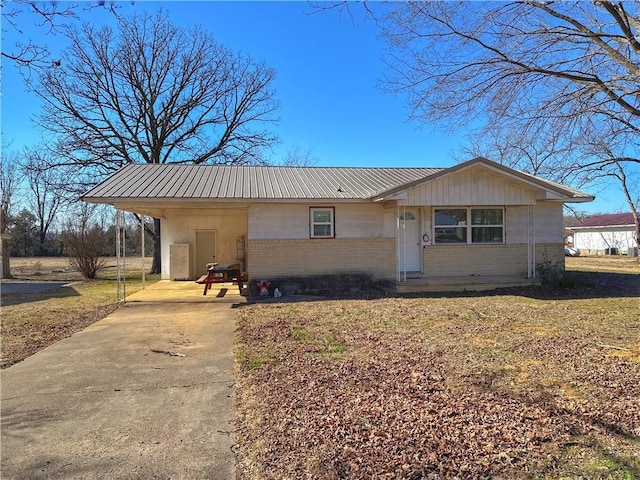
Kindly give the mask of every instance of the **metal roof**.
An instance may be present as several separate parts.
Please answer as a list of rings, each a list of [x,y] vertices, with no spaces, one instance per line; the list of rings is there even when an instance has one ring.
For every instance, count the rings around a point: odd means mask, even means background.
[[[575,229],[593,227],[620,226],[631,226],[635,225],[632,212],[627,213],[607,214],[592,216],[577,224],[571,227]]]
[[[84,200],[131,199],[153,198],[160,199],[222,199],[237,200],[262,199],[368,199],[384,192],[417,180],[424,179],[442,170],[438,168],[370,168],[322,167],[242,166],[166,164],[131,164],[124,167],[82,196]]]
[[[380,199],[418,184],[480,164],[543,189],[556,192],[571,201],[591,201],[594,197],[583,192],[509,168],[483,158],[479,157],[449,168],[379,168],[323,167],[245,166],[164,164],[130,164],[124,167],[89,191],[82,198],[87,201],[102,202],[143,199],[166,200],[229,200],[233,201],[260,200],[357,200]]]

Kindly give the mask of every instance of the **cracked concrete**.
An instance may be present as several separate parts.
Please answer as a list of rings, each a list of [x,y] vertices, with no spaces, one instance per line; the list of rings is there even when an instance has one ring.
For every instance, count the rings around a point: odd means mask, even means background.
[[[1,427],[1,474],[2,479],[58,478],[109,479],[113,478],[232,479],[235,475],[233,420],[234,397],[233,360],[234,311],[232,303],[128,303],[106,318],[2,372]],[[159,355],[151,350],[172,351],[185,356]]]

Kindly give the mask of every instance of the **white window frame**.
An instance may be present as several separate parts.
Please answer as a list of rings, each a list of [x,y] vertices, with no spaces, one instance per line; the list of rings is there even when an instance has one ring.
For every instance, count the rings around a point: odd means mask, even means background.
[[[335,238],[335,207],[310,207],[309,214],[309,222],[310,228],[309,233],[311,239],[322,239]],[[330,222],[314,222],[314,212],[330,212]],[[314,230],[315,232],[314,225],[330,225],[330,235],[315,235]]]
[[[432,212],[433,224],[433,229],[432,236],[434,245],[496,245],[505,243],[506,228],[505,227],[505,208],[497,206],[474,206],[470,207],[454,206],[444,206],[440,207],[434,207]],[[466,210],[466,219],[464,224],[452,225],[436,225],[436,211],[443,210]],[[472,210],[501,210],[502,214],[502,224],[492,224],[472,225]],[[436,242],[436,230],[439,228],[465,228],[466,238],[466,242]],[[498,242],[472,242],[473,237],[472,232],[473,228],[485,228],[483,227],[494,228],[502,228],[502,239]]]

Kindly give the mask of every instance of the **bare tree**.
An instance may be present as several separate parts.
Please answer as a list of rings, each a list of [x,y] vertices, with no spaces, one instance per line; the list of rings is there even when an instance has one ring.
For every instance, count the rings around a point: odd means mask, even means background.
[[[33,70],[59,65],[59,59],[53,58],[48,45],[41,41],[42,37],[52,34],[61,33],[69,23],[78,19],[78,5],[70,2],[37,2],[30,0],[0,0],[0,8],[2,12],[3,33],[11,29],[18,38],[13,44],[3,45],[2,58],[16,64],[29,78]],[[93,2],[83,2],[82,10],[91,10],[95,8],[105,8],[113,12],[117,11],[119,5],[113,1],[98,0]],[[26,32],[27,28],[37,28],[38,41],[28,36]]]
[[[11,216],[18,184],[18,164],[15,152],[0,156],[0,232],[3,236],[1,241],[2,247],[2,278],[11,278],[10,265],[10,241],[7,237],[7,233],[9,226],[9,220]]]
[[[67,173],[63,169],[47,166],[55,162],[50,159],[50,153],[45,146],[41,145],[37,147],[25,149],[21,170],[31,193],[29,200],[31,209],[37,220],[39,247],[38,255],[44,255],[47,234],[54,223],[61,208],[70,201],[66,193]]]
[[[261,162],[263,149],[277,140],[266,128],[266,123],[275,122],[274,113],[278,105],[271,86],[275,74],[273,70],[216,42],[212,36],[198,27],[185,29],[173,25],[162,11],[154,15],[145,14],[128,17],[117,16],[116,30],[106,27],[97,29],[87,24],[80,30],[68,28],[69,45],[58,68],[45,71],[37,91],[44,103],[44,112],[40,118],[41,125],[61,138],[63,165],[78,167],[91,174],[94,182],[128,163],[213,163],[236,164]],[[156,220],[153,235],[155,246],[153,272],[160,272],[160,223]]]
[[[286,154],[282,161],[282,165],[285,166],[308,167],[316,165],[316,160],[312,154],[311,149],[304,150],[298,146],[294,146],[289,149]]]
[[[94,279],[100,270],[104,268],[105,264],[102,256],[106,246],[105,238],[103,229],[98,223],[93,220],[93,214],[95,209],[95,205],[79,204],[75,215],[69,217],[63,233],[63,237],[68,253],[71,266],[79,271],[87,279]]]
[[[7,28],[12,29],[21,36],[26,35],[24,31],[26,24],[32,24],[38,27],[45,35],[58,31],[65,22],[76,17],[74,5],[67,3],[61,6],[56,2],[46,3],[39,3],[26,0],[0,0],[0,7],[2,11],[3,31]],[[16,66],[29,68],[51,66],[50,51],[46,44],[39,43],[28,37],[2,49],[2,58],[15,62]]]
[[[640,176],[640,160],[637,156],[640,127],[640,108],[637,101],[640,88],[640,4],[599,0],[595,2],[555,2],[527,1],[503,3],[469,2],[406,2],[378,17],[391,51],[388,61],[391,73],[384,81],[389,91],[407,93],[413,117],[426,121],[441,121],[453,129],[471,124],[479,125],[476,148],[497,152],[501,161],[550,178],[579,185],[605,178],[615,178],[620,184],[636,221],[636,237],[640,243],[640,221],[638,217],[638,191],[630,179]]]

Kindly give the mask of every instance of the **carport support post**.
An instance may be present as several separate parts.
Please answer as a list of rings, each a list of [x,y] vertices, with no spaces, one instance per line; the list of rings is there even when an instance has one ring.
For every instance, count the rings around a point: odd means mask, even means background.
[[[116,232],[116,269],[117,291],[117,302],[121,302],[121,288],[120,265],[120,215],[120,210],[116,210],[115,214]]]
[[[124,248],[126,244],[126,238],[124,230],[122,229],[123,225],[123,218],[124,212],[120,210],[116,210],[116,265],[117,287],[117,302],[125,302],[126,298],[126,287],[125,264],[126,252],[122,251],[121,255],[121,247]],[[122,258],[122,272],[121,269],[121,256]]]
[[[141,260],[142,290],[144,290],[146,285],[145,284],[145,227],[145,216],[141,214]]]

